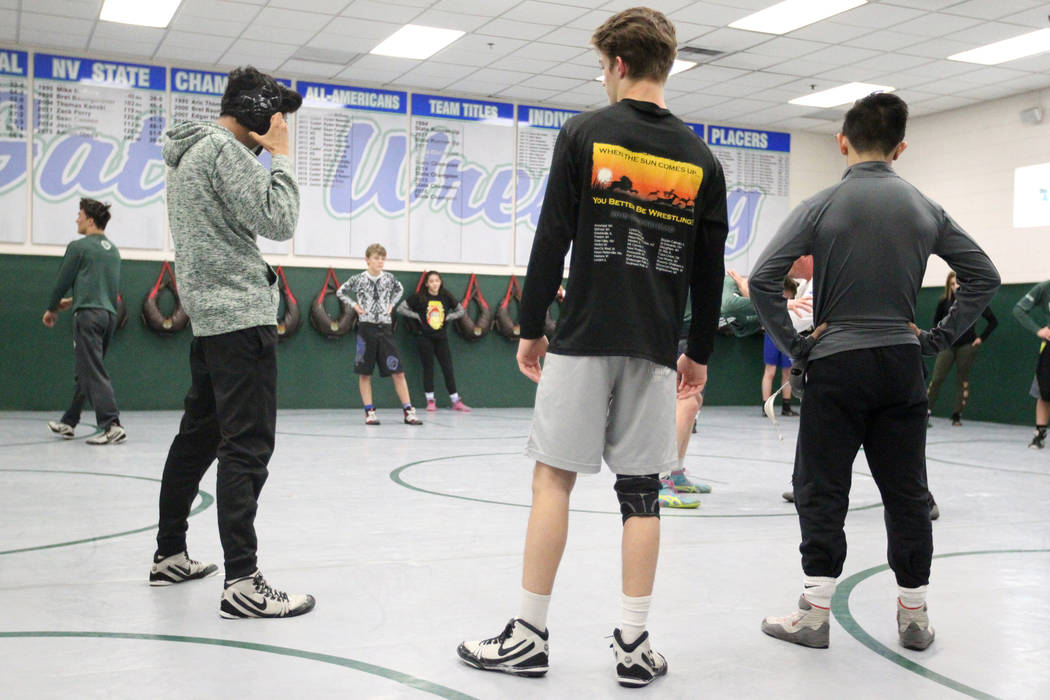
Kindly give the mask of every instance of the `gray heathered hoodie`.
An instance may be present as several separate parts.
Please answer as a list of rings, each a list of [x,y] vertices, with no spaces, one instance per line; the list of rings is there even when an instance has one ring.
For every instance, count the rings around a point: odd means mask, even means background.
[[[167,167],[167,207],[175,248],[175,266],[179,295],[195,336],[215,335],[257,326],[275,325],[279,296],[274,270],[264,261],[256,243],[256,236],[281,241],[292,238],[299,214],[299,190],[289,157],[274,155],[270,171],[227,129],[213,122],[182,122],[167,132],[163,155]]]

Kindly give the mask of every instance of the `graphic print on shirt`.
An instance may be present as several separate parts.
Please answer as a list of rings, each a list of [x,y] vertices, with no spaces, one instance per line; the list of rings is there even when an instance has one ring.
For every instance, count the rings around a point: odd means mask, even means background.
[[[429,300],[427,305],[426,316],[427,323],[433,330],[440,330],[444,324],[445,320],[445,315],[444,304],[439,300]]]
[[[591,196],[600,213],[594,226],[594,259],[595,263],[612,262],[670,273],[679,273],[685,268],[681,258],[685,240],[684,229],[694,225],[694,206],[703,178],[703,169],[695,164],[632,151],[613,144],[594,143],[592,153]]]

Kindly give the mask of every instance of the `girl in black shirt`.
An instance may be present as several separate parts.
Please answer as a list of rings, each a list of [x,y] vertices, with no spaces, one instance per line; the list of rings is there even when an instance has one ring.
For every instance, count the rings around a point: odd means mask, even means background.
[[[427,411],[436,411],[434,388],[434,358],[440,364],[452,405],[453,410],[467,412],[471,410],[461,399],[456,389],[454,374],[447,334],[448,322],[464,315],[465,309],[445,287],[440,274],[430,270],[426,275],[424,284],[417,293],[401,302],[396,309],[399,314],[419,321],[423,330],[418,337],[418,347],[423,368],[423,379]]]

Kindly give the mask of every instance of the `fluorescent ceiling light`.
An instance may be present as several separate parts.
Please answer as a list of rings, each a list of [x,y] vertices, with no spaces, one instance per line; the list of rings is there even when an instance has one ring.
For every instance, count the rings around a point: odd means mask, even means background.
[[[675,59],[675,60],[669,73],[669,76],[689,70],[698,65],[698,62]],[[603,75],[599,75],[594,79],[600,82],[604,79]]]
[[[789,104],[826,108],[833,107],[849,103],[875,92],[893,92],[896,88],[885,86],[854,82],[834,88],[806,95],[790,100]]]
[[[1042,29],[949,56],[948,60],[967,62],[988,65],[994,65],[1045,52],[1050,51],[1050,29]]]
[[[868,0],[785,0],[781,2],[729,24],[730,28],[773,34],[783,34],[865,4]]]
[[[429,27],[418,25],[407,24],[370,51],[371,54],[413,59],[425,59],[436,53],[464,35],[464,31]]]
[[[99,20],[119,23],[161,28],[168,26],[174,14],[181,3],[181,0],[105,0],[99,15]]]

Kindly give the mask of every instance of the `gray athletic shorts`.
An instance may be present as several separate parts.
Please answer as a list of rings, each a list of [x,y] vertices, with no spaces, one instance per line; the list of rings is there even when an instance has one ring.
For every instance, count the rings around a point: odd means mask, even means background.
[[[548,353],[544,359],[541,380],[538,386],[533,419],[525,454],[545,464],[564,470],[583,473],[599,473],[603,457],[613,473],[627,475],[646,475],[674,469],[678,464],[675,434],[676,391],[676,371],[644,359],[612,356],[577,356]]]

